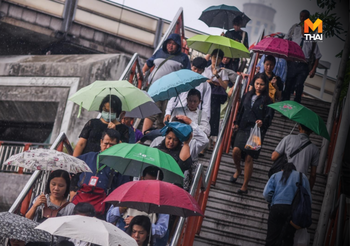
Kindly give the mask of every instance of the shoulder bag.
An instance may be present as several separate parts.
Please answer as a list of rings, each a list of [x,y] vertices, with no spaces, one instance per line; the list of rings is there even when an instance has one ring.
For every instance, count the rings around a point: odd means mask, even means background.
[[[283,164],[288,162],[288,159],[286,154],[284,153],[281,155],[275,160],[268,173],[268,177],[270,178],[273,174],[282,170],[282,168]],[[303,149],[306,147],[310,144],[311,144],[311,141],[308,141],[292,153],[291,152],[290,158],[294,157],[297,154]]]

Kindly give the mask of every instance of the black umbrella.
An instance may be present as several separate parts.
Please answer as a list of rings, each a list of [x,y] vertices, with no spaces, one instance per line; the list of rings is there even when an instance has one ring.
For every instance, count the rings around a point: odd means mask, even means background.
[[[247,16],[237,8],[234,6],[230,6],[222,4],[223,5],[216,6],[212,6],[203,11],[199,19],[205,23],[210,27],[214,27],[223,28],[227,30],[232,29],[233,25],[232,23],[234,18],[238,16],[242,16],[242,23],[241,27],[245,27],[246,25],[250,20],[251,19]]]
[[[27,242],[51,242],[52,238],[51,234],[47,232],[40,230],[34,228],[40,224],[24,217],[12,213],[6,212],[0,212],[0,237],[4,238],[15,239]]]

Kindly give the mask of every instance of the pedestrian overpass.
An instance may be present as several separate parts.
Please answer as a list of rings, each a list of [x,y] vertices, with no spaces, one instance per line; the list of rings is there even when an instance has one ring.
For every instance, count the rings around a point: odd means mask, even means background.
[[[169,27],[171,21],[167,20],[106,0],[37,0],[33,1],[21,0],[1,0],[0,5],[0,48],[0,55],[22,55],[69,54],[84,54],[121,53],[131,55],[138,53],[140,57],[146,59],[150,57]],[[188,38],[203,33],[185,26],[183,36]]]
[[[135,14],[131,10],[107,1],[87,0],[74,1],[46,0],[33,1],[15,0],[6,0],[0,2],[1,20],[0,30],[3,36],[17,42],[24,36],[32,35],[28,45],[37,46],[37,54],[51,54],[57,64],[89,63],[89,68],[95,73],[103,73],[112,68],[107,65],[94,70],[95,63],[118,64],[111,67],[118,72],[106,75],[106,79],[126,79],[138,86],[143,86],[135,74],[140,68],[140,59],[149,57],[169,33],[177,32],[184,38],[196,33],[184,29],[181,10],[170,23],[139,12],[137,18],[146,18],[139,24],[132,25],[123,13],[130,10],[130,15]],[[200,160],[202,164],[198,169],[190,192],[199,202],[205,214],[205,218],[180,219],[174,230],[170,245],[263,245],[266,233],[268,213],[267,206],[262,197],[262,189],[267,180],[267,172],[270,164],[269,157],[274,147],[292,129],[292,123],[276,114],[274,121],[266,136],[265,143],[259,160],[255,163],[250,192],[247,196],[240,196],[235,193],[236,187],[228,182],[230,176],[233,172],[233,164],[230,156],[229,141],[230,129],[241,90],[239,86],[245,87],[247,82],[238,77],[234,95],[230,101],[224,121],[225,128],[219,135],[217,147]],[[41,70],[41,62],[46,59],[40,56],[30,56],[20,61],[19,65],[8,68],[10,61],[0,68],[9,72],[6,77],[1,78],[6,80],[7,84],[14,83],[8,75],[15,75],[18,81],[16,85],[58,86],[61,80],[48,80],[44,77],[67,73],[73,78],[63,82],[70,93],[98,77],[76,77],[72,75],[78,71],[55,71],[55,67]],[[9,212],[24,213],[29,203],[38,193],[45,178],[42,172],[36,171],[30,175],[12,176],[14,172],[22,172],[27,170],[9,169],[3,166],[2,170],[6,176],[10,177],[7,182],[18,182],[18,177],[26,181],[11,207]],[[59,133],[49,144],[1,142],[0,151],[0,162],[4,161],[11,154],[38,147],[47,147],[72,153],[72,147],[65,133]],[[313,192],[313,224],[309,231],[313,239],[323,198],[326,181],[326,177],[323,172],[317,175],[315,188]],[[312,99],[306,99],[306,105],[326,118],[329,103]],[[56,52],[70,53],[77,52],[92,54],[101,53],[123,53],[134,54],[132,58],[123,56],[108,55],[78,56],[54,56]],[[28,76],[34,67],[37,75],[42,73],[42,78],[21,82],[18,78]],[[154,33],[145,38],[134,39],[126,29],[149,35],[152,29]],[[319,148],[322,140],[317,136],[313,136],[312,140]],[[120,18],[113,17],[108,8],[114,9],[115,13],[120,13]],[[76,122],[72,117],[76,111],[67,104],[71,108],[69,112],[71,121]],[[17,45],[10,45],[6,52],[13,52]],[[99,12],[97,6],[104,6],[106,12]],[[36,45],[36,39],[49,46]],[[153,24],[142,27],[146,20]],[[67,117],[60,120],[67,125]],[[26,52],[26,47],[22,47],[19,52]],[[14,36],[9,35],[12,27]],[[91,115],[85,115],[84,122]],[[62,41],[51,43],[57,39]]]

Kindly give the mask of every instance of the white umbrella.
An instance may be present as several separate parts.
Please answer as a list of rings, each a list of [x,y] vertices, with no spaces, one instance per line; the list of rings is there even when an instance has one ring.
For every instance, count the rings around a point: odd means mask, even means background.
[[[136,241],[130,236],[112,224],[96,218],[77,215],[73,215],[69,216],[65,216],[50,218],[46,220],[34,229],[38,229],[46,231],[53,235],[71,238],[104,246],[120,245],[121,246],[137,246]]]
[[[88,172],[92,172],[88,165],[83,161],[77,158],[62,152],[54,150],[48,149],[35,149],[33,150],[29,150],[12,156],[3,163],[3,165],[11,165],[25,168],[33,171],[36,170],[51,171],[59,169],[65,170],[70,173]]]

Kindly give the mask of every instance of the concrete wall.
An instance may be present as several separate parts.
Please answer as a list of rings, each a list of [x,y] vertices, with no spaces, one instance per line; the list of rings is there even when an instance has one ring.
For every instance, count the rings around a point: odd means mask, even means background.
[[[17,197],[19,193],[23,188],[30,177],[29,175],[18,174],[8,173],[1,173],[0,171],[0,188],[1,186],[0,193],[0,212],[7,211],[13,203]]]
[[[97,112],[89,112],[83,109],[80,118],[77,118],[79,107],[66,100],[79,89],[97,80],[118,80],[127,64],[130,58],[124,55],[108,54],[103,54],[99,55],[61,55],[39,56],[28,56],[0,57],[0,90],[1,100],[8,101],[43,101],[58,102],[59,105],[51,140],[51,143],[61,131],[66,132],[70,141],[76,143],[81,130],[86,122],[90,119],[97,116]],[[39,107],[38,113],[41,111]]]
[[[124,55],[110,54],[103,54],[99,55],[58,55],[36,56],[0,56],[0,101],[12,101],[19,102],[23,101],[42,102],[58,102],[58,107],[52,134],[51,139],[51,144],[61,131],[65,131],[71,143],[76,143],[79,135],[83,127],[88,120],[97,116],[98,112],[89,112],[83,109],[80,118],[76,118],[80,107],[71,102],[67,101],[69,97],[81,88],[88,85],[97,80],[118,80],[130,59],[130,57]],[[8,210],[11,205],[29,178],[29,175],[22,175],[6,173],[0,173],[0,211]],[[43,108],[38,107],[36,113],[40,114]]]

